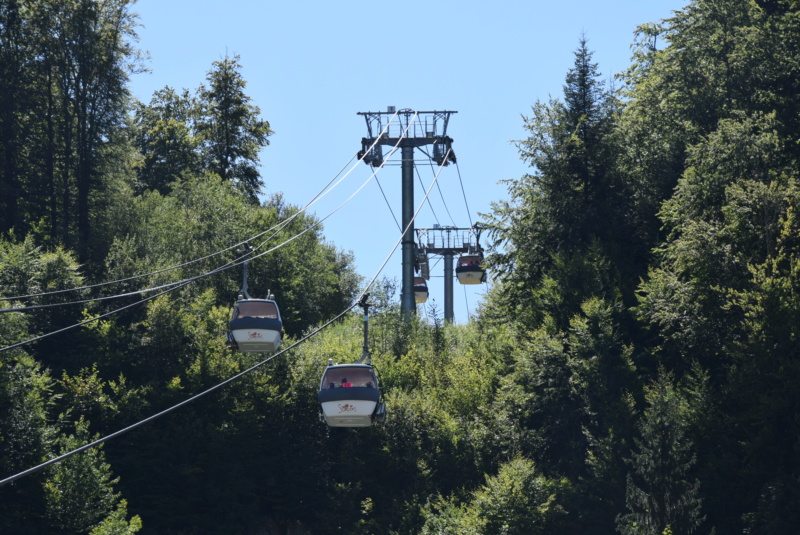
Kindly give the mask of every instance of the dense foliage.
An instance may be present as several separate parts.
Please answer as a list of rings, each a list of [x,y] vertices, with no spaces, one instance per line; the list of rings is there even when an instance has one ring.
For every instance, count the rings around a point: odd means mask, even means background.
[[[563,98],[534,103],[518,150],[531,172],[508,182],[508,196],[482,217],[494,242],[488,262],[496,281],[475,320],[464,326],[401,318],[390,280],[374,289],[369,341],[389,412],[386,423],[364,429],[330,429],[319,422],[316,389],[326,361],[351,362],[361,353],[362,319],[352,313],[250,374],[103,444],[0,487],[0,533],[47,534],[351,533],[360,534],[597,534],[652,535],[704,533],[794,534],[800,531],[800,241],[798,164],[800,159],[800,3],[796,0],[694,0],[668,20],[640,26],[634,38],[632,63],[613,88],[604,84],[583,37],[565,79]],[[326,243],[317,222],[266,188],[257,166],[272,129],[248,96],[237,56],[214,62],[197,92],[165,87],[148,104],[129,100],[126,76],[141,65],[134,40],[137,21],[128,0],[0,0],[0,297],[4,308],[60,305],[0,312],[0,479],[12,475],[174,406],[257,363],[263,356],[229,351],[222,335],[241,280],[240,269],[214,271],[237,257],[235,244],[265,231],[250,244],[266,250],[309,228],[301,237],[250,263],[250,293],[276,293],[291,342],[349,307],[361,284],[349,255]],[[193,280],[159,296],[166,284]]]

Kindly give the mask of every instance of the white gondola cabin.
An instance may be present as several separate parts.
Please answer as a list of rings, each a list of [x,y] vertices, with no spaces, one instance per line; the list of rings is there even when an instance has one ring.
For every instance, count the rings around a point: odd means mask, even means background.
[[[428,288],[425,279],[422,277],[414,277],[414,288],[415,302],[421,304],[427,301],[429,294]]]
[[[282,328],[282,323],[279,310],[276,302],[270,299],[239,299],[234,307],[227,337],[229,347],[237,349],[242,352],[272,352],[277,351],[281,344]]]
[[[456,273],[459,283],[464,284],[479,284],[486,281],[485,269],[482,266],[482,255],[464,255],[459,258],[456,268]]]
[[[386,412],[384,403],[382,403],[376,375],[372,366],[367,364],[342,364],[327,366],[320,383],[318,398],[323,411],[322,418],[329,427],[365,427],[370,426],[374,423],[384,421]]]

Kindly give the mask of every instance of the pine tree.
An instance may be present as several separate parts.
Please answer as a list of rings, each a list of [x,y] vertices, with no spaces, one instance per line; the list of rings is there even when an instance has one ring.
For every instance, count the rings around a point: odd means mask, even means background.
[[[645,391],[649,407],[644,413],[639,425],[640,439],[635,440],[636,446],[631,459],[632,471],[628,477],[626,497],[629,513],[618,517],[618,529],[624,535],[661,535],[670,529],[672,533],[691,534],[702,524],[701,503],[699,496],[699,481],[690,481],[692,467],[695,463],[691,442],[686,435],[687,424],[685,402],[672,383],[671,374],[662,371],[655,383]]]

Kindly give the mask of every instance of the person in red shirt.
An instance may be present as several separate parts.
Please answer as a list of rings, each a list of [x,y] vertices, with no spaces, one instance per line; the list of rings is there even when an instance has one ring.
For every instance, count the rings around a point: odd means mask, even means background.
[[[342,387],[352,387],[352,383],[348,382],[349,381],[345,378],[343,378],[342,381]]]

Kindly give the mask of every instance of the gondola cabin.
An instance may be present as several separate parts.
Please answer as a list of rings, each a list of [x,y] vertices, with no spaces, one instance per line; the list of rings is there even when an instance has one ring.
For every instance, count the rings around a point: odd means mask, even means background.
[[[414,288],[415,302],[421,304],[427,301],[429,294],[428,288],[425,279],[422,277],[414,277]]]
[[[321,404],[323,413],[322,418],[329,427],[366,427],[385,418],[385,405],[381,402],[377,379],[372,366],[365,364],[341,364],[327,366],[322,378],[318,395],[318,399]]]
[[[482,255],[464,255],[459,258],[456,268],[456,275],[460,284],[479,284],[485,281],[485,269],[481,266],[482,262]]]
[[[243,352],[274,352],[281,346],[282,322],[277,304],[274,300],[260,299],[241,299],[236,302],[229,325],[229,331],[227,336],[229,346]]]

